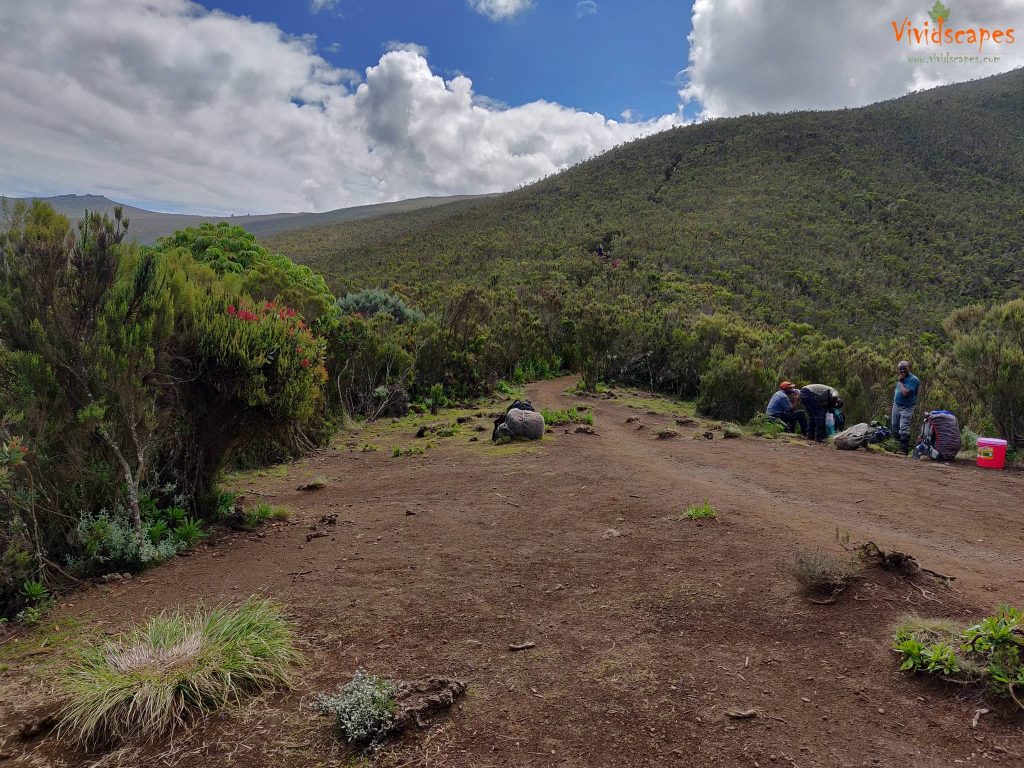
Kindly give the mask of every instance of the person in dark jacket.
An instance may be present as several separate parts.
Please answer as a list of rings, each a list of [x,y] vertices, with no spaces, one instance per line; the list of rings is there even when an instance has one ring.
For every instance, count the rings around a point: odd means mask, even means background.
[[[821,384],[809,384],[800,389],[800,401],[807,413],[808,429],[807,439],[821,443],[825,442],[827,436],[826,423],[826,413],[843,405],[842,399],[834,388]]]
[[[799,389],[789,381],[782,381],[778,390],[774,393],[767,406],[766,415],[786,424],[786,433],[794,433],[797,425],[801,426],[801,434],[806,436],[808,432],[807,413],[795,406],[799,406]]]

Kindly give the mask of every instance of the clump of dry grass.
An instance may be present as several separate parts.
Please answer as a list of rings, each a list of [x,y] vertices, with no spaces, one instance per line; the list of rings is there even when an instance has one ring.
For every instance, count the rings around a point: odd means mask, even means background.
[[[154,617],[148,623],[105,645],[83,650],[78,661],[65,671],[60,682],[70,698],[59,714],[59,735],[84,746],[138,740],[147,742],[165,735],[197,716],[241,701],[244,697],[281,687],[290,687],[290,668],[300,657],[294,646],[291,628],[277,602],[253,597],[244,603]]]
[[[798,582],[808,591],[837,593],[846,587],[857,574],[859,569],[857,563],[849,558],[838,557],[819,550],[804,550],[797,553],[793,566],[793,573]]]

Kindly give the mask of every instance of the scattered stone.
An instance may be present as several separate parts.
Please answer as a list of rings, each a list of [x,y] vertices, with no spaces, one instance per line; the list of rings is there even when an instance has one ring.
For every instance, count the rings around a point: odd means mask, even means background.
[[[309,542],[317,538],[326,537],[327,534],[321,531],[314,531],[306,534],[306,541]]]
[[[537,645],[531,641],[524,641],[526,642],[510,644],[509,649],[510,651],[515,652],[529,649],[534,647]]]
[[[679,433],[672,429],[665,429],[657,432],[657,439],[673,439],[679,437]]]
[[[730,718],[735,719],[752,719],[758,717],[759,713],[756,709],[748,709],[746,710],[728,710],[724,713]]]
[[[330,513],[322,516],[319,521],[321,525],[333,526],[337,524],[337,513]]]
[[[582,425],[575,428],[575,433],[580,434],[597,435],[598,433],[591,427],[586,425]]]
[[[706,439],[709,440],[713,440],[714,438],[714,433],[710,431],[705,431],[701,436]]]
[[[648,410],[647,412],[646,410],[646,415],[652,416],[656,416],[660,414],[656,411],[652,410]]]
[[[609,528],[602,534],[602,538],[606,539],[615,538],[621,536],[621,534],[618,530],[613,528]]]
[[[463,424],[467,423],[471,421],[473,417],[469,416],[460,416],[455,420],[459,424]]]
[[[426,425],[420,426],[415,435],[416,438],[424,438],[427,432],[427,428]]]
[[[475,436],[473,436],[469,438],[469,442],[477,442],[479,441],[479,437]]]
[[[483,432],[487,430],[487,427],[483,425],[479,424],[477,424],[474,428],[475,431],[479,432]]]
[[[404,513],[408,516],[416,516],[417,512],[413,510],[409,509],[407,509]]]
[[[636,423],[640,422],[640,418],[636,416],[631,416],[626,419],[626,424],[632,423]]]
[[[739,438],[743,435],[739,430],[732,428],[726,428],[724,431],[724,439],[735,439]]]
[[[675,423],[679,426],[696,426],[700,423],[694,419],[687,417],[680,418],[676,418]]]

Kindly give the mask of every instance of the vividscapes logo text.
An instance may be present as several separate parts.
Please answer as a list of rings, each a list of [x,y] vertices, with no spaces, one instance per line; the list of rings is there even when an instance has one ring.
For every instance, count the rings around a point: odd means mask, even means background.
[[[1015,28],[959,27],[949,23],[950,9],[938,0],[928,13],[931,21],[926,20],[920,25],[915,24],[907,17],[899,24],[895,21],[891,22],[896,41],[901,42],[905,41],[910,46],[933,46],[966,45],[977,46],[977,51],[982,52],[986,44],[1002,46],[1015,43]]]

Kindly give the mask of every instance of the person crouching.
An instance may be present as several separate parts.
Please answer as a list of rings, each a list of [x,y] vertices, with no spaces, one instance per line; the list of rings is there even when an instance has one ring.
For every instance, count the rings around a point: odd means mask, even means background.
[[[799,389],[789,381],[783,381],[768,403],[766,410],[766,416],[784,423],[786,433],[794,433],[798,424],[801,429],[801,434],[806,436],[808,432],[807,412],[799,408],[800,402]]]

